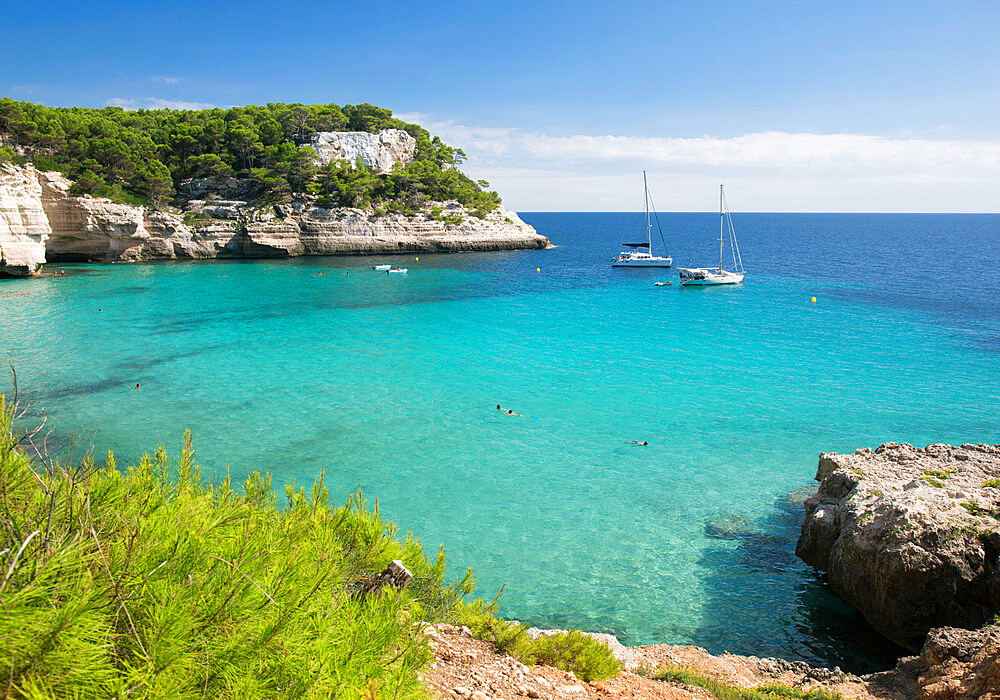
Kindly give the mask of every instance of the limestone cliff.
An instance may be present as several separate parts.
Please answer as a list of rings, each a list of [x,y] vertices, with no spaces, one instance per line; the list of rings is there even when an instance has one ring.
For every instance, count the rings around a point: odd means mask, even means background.
[[[796,551],[805,562],[828,572],[832,590],[859,609],[874,628],[904,647],[919,650],[929,629],[937,626],[980,627],[1000,612],[1000,446],[976,445],[953,446],[938,444],[919,449],[907,444],[888,443],[874,450],[866,449],[847,455],[821,454],[816,479],[821,482],[817,494],[806,502],[806,513]]]
[[[105,262],[230,257],[280,257],[315,255],[477,251],[543,248],[549,243],[514,213],[500,207],[479,219],[457,203],[440,203],[440,211],[429,210],[411,217],[397,214],[377,215],[371,210],[347,208],[327,209],[300,203],[265,207],[246,199],[218,199],[218,193],[247,197],[247,184],[238,179],[188,181],[185,192],[205,198],[186,200],[183,211],[167,211],[114,203],[107,199],[69,195],[71,182],[58,173],[37,171],[31,167],[6,167],[0,180],[0,272],[15,276],[33,275],[44,261],[92,260]]]
[[[51,233],[51,228],[42,204],[42,193],[36,171],[30,166],[23,168],[4,166],[0,171],[0,274],[8,276],[28,276],[34,274],[45,261],[46,243]]]

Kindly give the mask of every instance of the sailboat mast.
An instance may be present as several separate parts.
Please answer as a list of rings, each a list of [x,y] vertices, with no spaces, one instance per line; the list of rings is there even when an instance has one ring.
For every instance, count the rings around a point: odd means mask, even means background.
[[[724,206],[723,185],[720,183],[720,250],[719,271],[721,274],[723,267],[723,251],[724,229]]]
[[[646,170],[643,171],[644,185],[645,207],[647,230],[647,251],[651,256],[651,227],[649,215],[649,206],[648,187],[646,177]]]

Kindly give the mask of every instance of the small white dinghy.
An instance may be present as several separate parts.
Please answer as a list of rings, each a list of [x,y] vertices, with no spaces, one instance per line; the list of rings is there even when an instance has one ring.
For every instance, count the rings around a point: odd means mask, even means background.
[[[386,269],[387,274],[406,274],[408,270],[407,268],[397,268],[393,269]]]
[[[378,264],[372,266],[372,269],[378,271],[388,271],[393,267],[389,264]]]

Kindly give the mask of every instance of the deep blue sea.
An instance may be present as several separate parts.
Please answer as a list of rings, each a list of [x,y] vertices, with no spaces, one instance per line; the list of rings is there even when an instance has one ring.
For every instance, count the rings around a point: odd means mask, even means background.
[[[322,468],[338,500],[359,487],[405,530],[415,530],[431,552],[443,543],[456,576],[471,565],[486,598],[501,589],[502,614],[539,625],[615,632],[625,643],[696,643],[712,650],[782,656],[857,670],[887,667],[898,653],[828,590],[822,577],[793,557],[803,495],[813,481],[819,451],[847,451],[888,441],[1000,443],[1000,215],[733,214],[748,277],[742,286],[695,290],[652,283],[676,278],[676,272],[609,268],[621,242],[643,235],[639,214],[526,213],[522,216],[557,245],[546,251],[151,264],[65,266],[68,276],[0,282],[0,351],[12,360],[33,411],[46,413],[55,450],[116,452],[120,462],[163,443],[176,454],[184,429],[191,428],[200,464],[208,475],[267,468],[278,482],[308,483]],[[661,214],[668,251],[680,266],[712,265],[717,258],[718,214]],[[389,276],[369,269],[379,261],[406,265],[409,275]],[[503,416],[497,403],[524,416]]]

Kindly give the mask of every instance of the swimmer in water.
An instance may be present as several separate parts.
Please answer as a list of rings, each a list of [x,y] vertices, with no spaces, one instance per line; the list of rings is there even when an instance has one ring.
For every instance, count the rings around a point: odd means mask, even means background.
[[[514,413],[512,409],[508,409],[507,411],[507,415],[511,416],[520,417],[524,417],[523,414],[518,414]]]
[[[639,446],[644,446],[648,445],[648,441],[629,440],[628,442],[632,444],[641,445]]]
[[[140,385],[138,382],[135,387],[135,389],[140,389]]]

